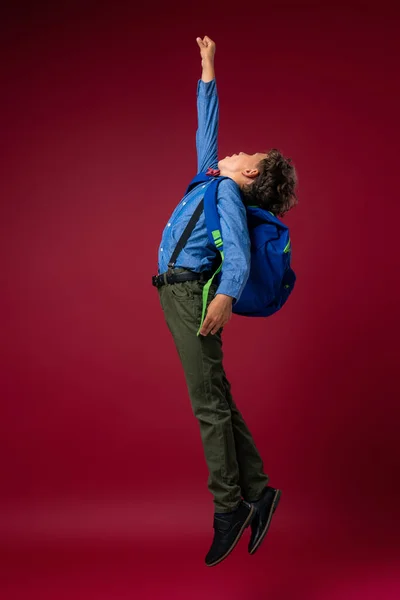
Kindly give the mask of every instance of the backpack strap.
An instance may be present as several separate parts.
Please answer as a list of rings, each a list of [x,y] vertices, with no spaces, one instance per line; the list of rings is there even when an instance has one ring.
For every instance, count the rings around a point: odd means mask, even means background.
[[[200,183],[210,182],[211,180],[209,175],[208,174],[207,176],[205,172],[200,172],[192,179],[187,188],[185,194],[186,195],[197,185]]]
[[[210,279],[206,283],[203,288],[202,295],[202,312],[200,324],[197,334],[197,337],[199,335],[205,316],[209,291],[211,285],[216,275],[221,271],[224,259],[223,242],[219,215],[217,209],[217,192],[220,182],[228,177],[219,176],[219,177],[213,179],[207,189],[204,198],[204,208],[207,231],[210,242],[215,246],[220,255],[221,261],[218,267],[215,271]]]

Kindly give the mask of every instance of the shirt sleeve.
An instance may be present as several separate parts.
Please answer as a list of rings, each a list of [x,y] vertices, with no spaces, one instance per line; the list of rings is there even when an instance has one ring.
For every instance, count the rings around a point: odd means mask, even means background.
[[[217,153],[218,137],[219,105],[216,83],[215,77],[214,79],[206,83],[199,79],[197,87],[197,105],[198,127],[196,134],[197,166],[197,172],[203,171],[209,168],[216,168],[218,163]]]
[[[219,285],[215,294],[225,294],[234,298],[233,304],[238,301],[248,279],[250,273],[251,245],[247,222],[246,210],[241,197],[239,188],[233,180],[226,179],[222,181],[218,187],[218,197],[217,208],[220,218],[222,236],[224,252],[224,258]]]

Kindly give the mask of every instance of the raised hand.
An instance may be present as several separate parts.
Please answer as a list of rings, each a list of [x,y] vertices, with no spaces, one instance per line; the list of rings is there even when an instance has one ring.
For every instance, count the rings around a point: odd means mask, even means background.
[[[200,49],[200,53],[203,61],[207,60],[213,62],[216,49],[216,43],[207,36],[202,39],[199,37],[195,38]]]
[[[215,42],[206,36],[202,39],[199,37],[195,38],[200,49],[200,53],[202,58],[202,79],[204,82],[208,82],[214,79],[215,75],[214,66],[214,57],[216,49]]]

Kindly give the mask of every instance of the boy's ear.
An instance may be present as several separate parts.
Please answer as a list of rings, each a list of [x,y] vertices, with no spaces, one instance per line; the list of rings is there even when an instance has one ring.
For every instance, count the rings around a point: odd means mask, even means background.
[[[259,175],[259,172],[257,168],[253,168],[255,169],[246,169],[241,173],[244,175],[249,178],[253,179]]]

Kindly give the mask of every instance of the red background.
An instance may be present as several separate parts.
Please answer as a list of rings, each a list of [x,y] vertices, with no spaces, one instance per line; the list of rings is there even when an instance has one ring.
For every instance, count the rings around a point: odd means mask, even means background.
[[[122,598],[153,599],[254,598],[338,600],[399,597],[400,582],[393,566],[399,557],[399,354],[398,151],[398,21],[390,5],[293,3],[147,4],[140,7],[109,2],[13,8],[2,22],[1,297],[2,326],[0,451],[1,461],[0,532],[2,559],[2,598]],[[271,484],[283,490],[282,500],[265,543],[253,558],[247,554],[247,534],[229,558],[213,570],[203,565],[212,537],[212,499],[206,487],[207,474],[197,424],[191,412],[182,370],[150,278],[157,270],[157,252],[162,229],[195,170],[196,86],[202,71],[195,37],[209,35],[217,42],[216,68],[220,102],[220,154],[263,151],[275,146],[293,159],[299,173],[299,206],[285,218],[291,229],[294,268],[299,278],[293,297],[279,314],[265,321],[234,317],[224,331],[225,364],[236,399],[262,453]]]

